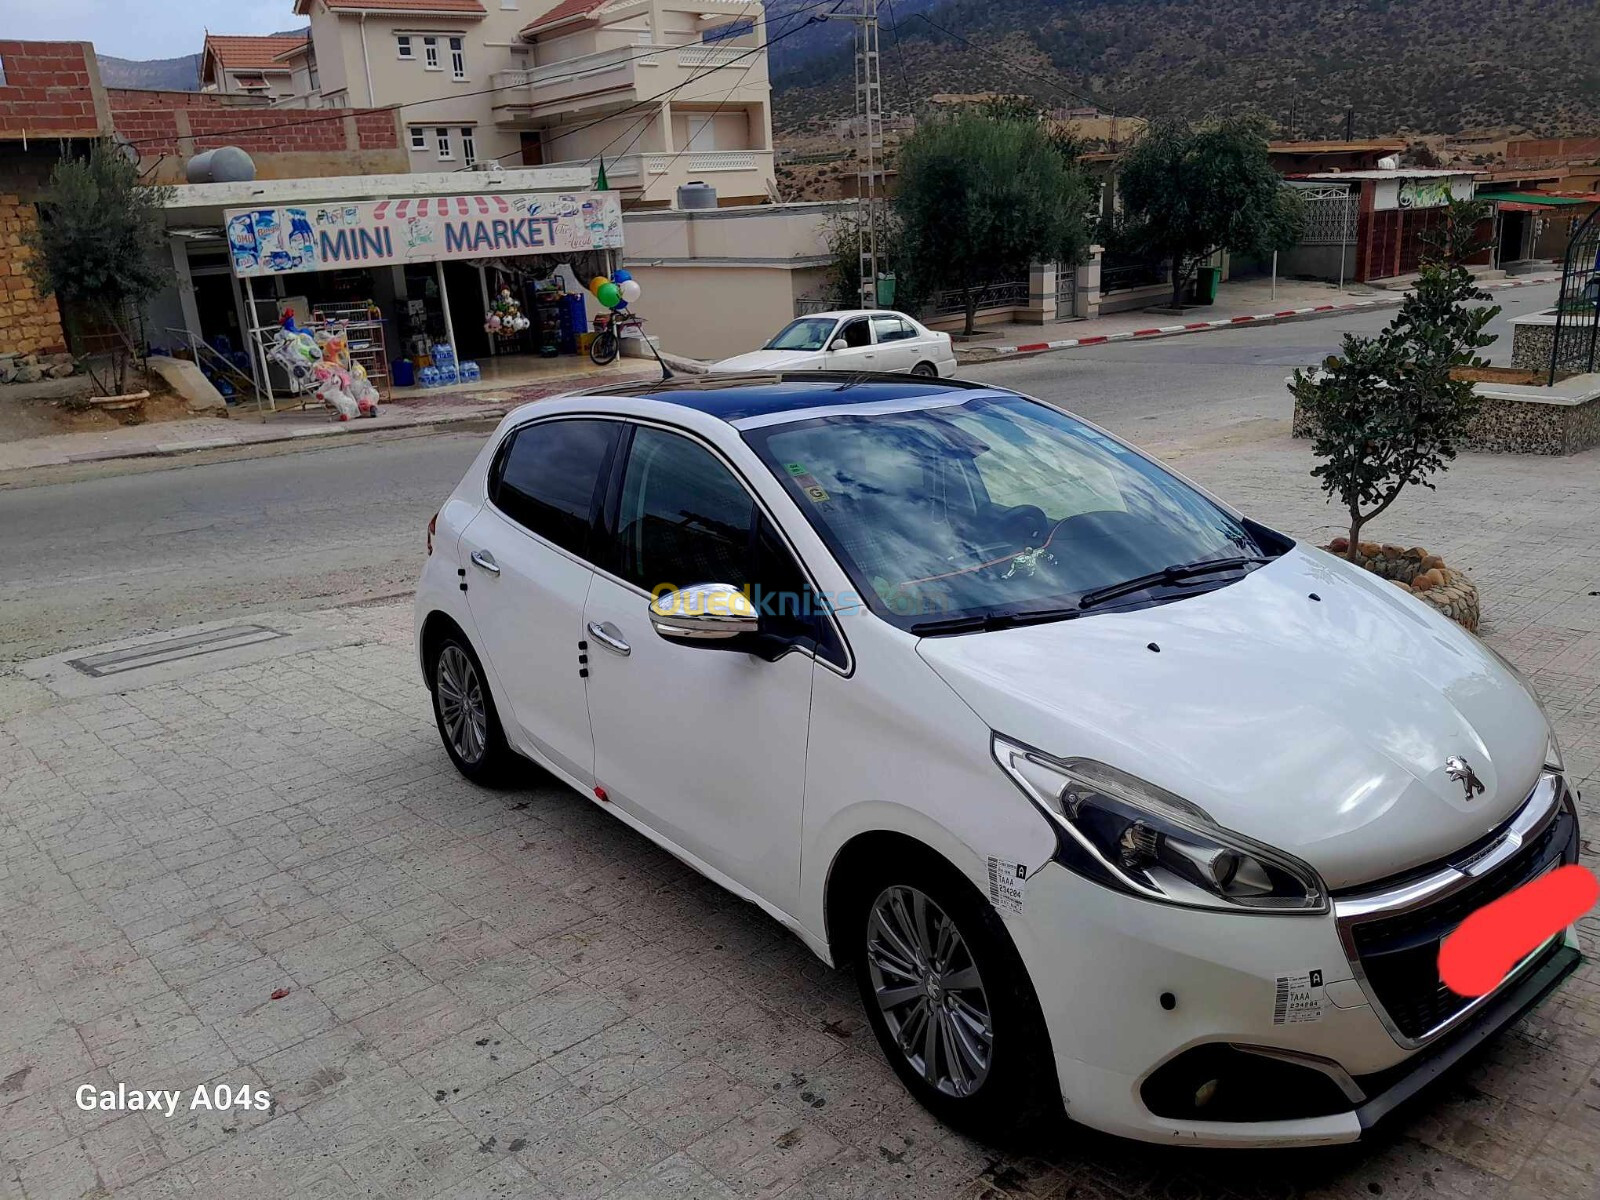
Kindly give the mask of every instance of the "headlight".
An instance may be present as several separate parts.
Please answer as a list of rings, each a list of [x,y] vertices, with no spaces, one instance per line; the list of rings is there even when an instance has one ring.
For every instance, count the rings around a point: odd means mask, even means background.
[[[1328,908],[1327,894],[1313,869],[1296,859],[1219,826],[1197,805],[1107,765],[1086,759],[1059,760],[995,734],[992,749],[998,764],[1063,833],[1064,865],[1103,883],[1152,900],[1192,907],[1265,913],[1322,913]]]

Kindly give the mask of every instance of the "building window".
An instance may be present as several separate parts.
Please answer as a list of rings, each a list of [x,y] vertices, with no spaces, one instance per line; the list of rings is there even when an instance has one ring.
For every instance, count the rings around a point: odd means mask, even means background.
[[[449,42],[452,78],[457,81],[465,81],[467,77],[466,72],[464,52],[464,39],[460,37],[450,37]]]
[[[454,156],[452,151],[449,128],[439,126],[436,130],[437,148],[437,156],[440,161],[447,161],[452,160]]]
[[[475,142],[475,130],[471,127],[464,127],[460,129],[463,159],[466,165],[470,166],[475,164],[477,160]]]
[[[425,151],[427,146],[426,128],[418,126],[410,128],[410,143],[412,151]]]
[[[441,70],[437,38],[432,37],[426,37],[423,39],[425,66],[428,70]]]
[[[500,0],[500,9],[507,11],[516,11],[518,8],[518,0]]]
[[[413,60],[414,56],[412,36],[407,35],[397,35],[397,53],[399,58],[403,60]]]

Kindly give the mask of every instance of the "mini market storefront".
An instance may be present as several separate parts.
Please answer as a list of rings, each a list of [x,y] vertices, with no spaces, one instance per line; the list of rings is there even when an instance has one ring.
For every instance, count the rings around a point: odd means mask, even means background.
[[[286,317],[318,338],[339,331],[385,400],[396,385],[469,381],[466,364],[476,364],[484,377],[506,382],[541,373],[540,364],[580,353],[593,314],[582,281],[613,270],[624,240],[618,195],[571,187],[589,182],[583,172],[547,169],[198,185],[177,188],[167,206],[169,237],[178,278],[175,294],[152,306],[151,343],[196,359],[218,385],[232,381],[235,400],[250,390],[272,408],[286,396],[303,401],[305,389],[268,352]]]

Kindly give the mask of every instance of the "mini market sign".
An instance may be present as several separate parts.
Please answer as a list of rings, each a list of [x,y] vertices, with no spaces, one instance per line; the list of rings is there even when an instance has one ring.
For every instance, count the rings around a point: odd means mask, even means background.
[[[233,273],[242,278],[448,260],[570,253],[623,246],[620,198],[615,192],[596,192],[475,195],[227,210],[224,215]]]

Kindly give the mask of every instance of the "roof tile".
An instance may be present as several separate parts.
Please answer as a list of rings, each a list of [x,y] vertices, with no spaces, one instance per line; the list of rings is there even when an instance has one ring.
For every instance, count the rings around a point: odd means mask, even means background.
[[[609,0],[562,0],[557,5],[523,28],[522,33],[528,33],[571,18],[585,16],[603,6]]]
[[[309,39],[303,35],[281,36],[243,36],[207,35],[204,48],[225,68],[230,70],[271,68],[276,66],[277,56],[305,45]]]

